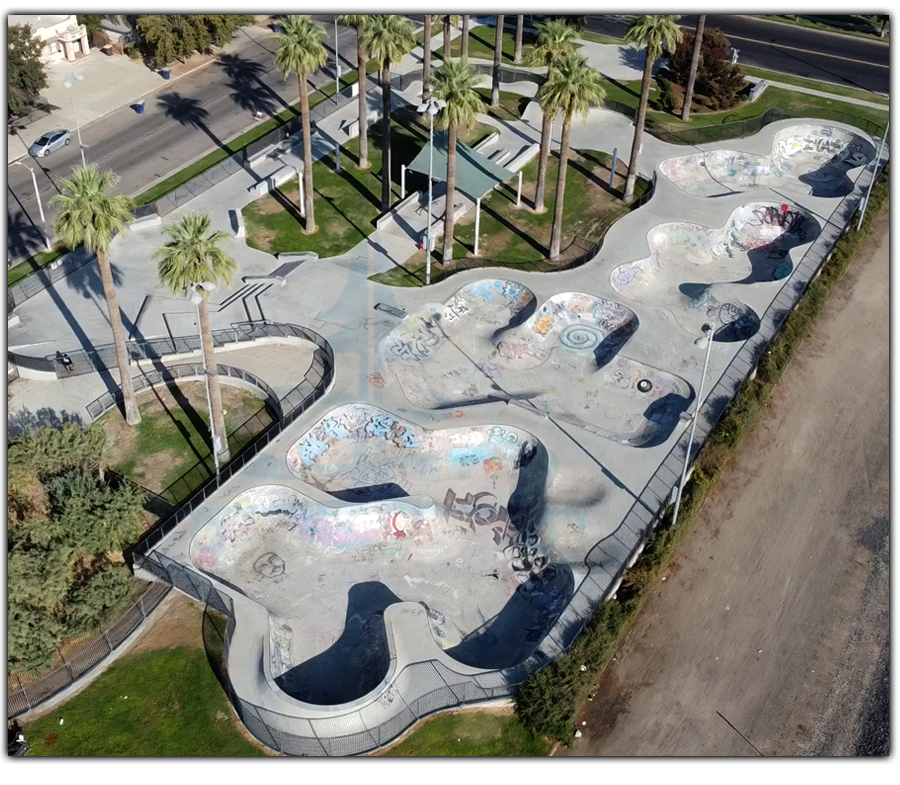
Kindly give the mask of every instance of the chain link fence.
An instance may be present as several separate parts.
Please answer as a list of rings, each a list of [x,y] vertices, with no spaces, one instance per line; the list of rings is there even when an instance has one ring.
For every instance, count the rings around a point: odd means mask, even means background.
[[[172,586],[164,583],[152,583],[110,624],[102,625],[93,633],[59,651],[57,657],[58,664],[49,673],[37,674],[8,670],[8,718],[19,716],[53,697],[69,687],[110,656],[143,622],[169,592]]]

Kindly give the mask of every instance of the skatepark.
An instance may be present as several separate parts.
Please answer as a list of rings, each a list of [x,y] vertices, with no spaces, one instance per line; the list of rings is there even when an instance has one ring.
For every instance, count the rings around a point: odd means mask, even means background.
[[[566,272],[532,273],[494,268],[462,271],[434,285],[405,289],[375,284],[368,277],[403,263],[415,253],[424,218],[407,232],[390,221],[344,256],[306,261],[277,278],[285,260],[251,248],[237,235],[223,244],[240,264],[240,279],[219,297],[210,319],[217,330],[245,321],[299,324],[318,335],[333,359],[333,375],[288,424],[173,525],[136,561],[141,577],[168,581],[197,598],[219,597],[230,618],[227,666],[231,699],[248,729],[267,745],[296,754],[349,754],[379,749],[429,713],[509,697],[527,674],[563,653],[598,605],[613,594],[671,496],[687,452],[687,425],[697,417],[698,441],[708,432],[851,216],[871,178],[878,140],[843,124],[791,120],[772,123],[751,137],[688,147],[645,136],[640,173],[656,183],[652,198],[611,227],[595,257]],[[161,291],[150,260],[162,227],[149,227],[115,239],[110,258],[123,269],[118,299],[134,335],[157,339],[188,323],[192,306]],[[9,347],[22,355],[71,350],[78,340],[100,345],[108,328],[92,299],[61,283],[23,303]],[[164,218],[166,225],[188,212],[209,212],[215,229],[232,230],[232,213],[256,198],[259,173],[239,172]],[[585,125],[572,124],[572,148],[628,151],[634,127],[628,117],[594,108]],[[497,124],[498,148],[517,149],[540,140],[541,113],[533,100],[521,120]],[[265,361],[266,342],[240,347],[256,353],[257,373],[278,389],[308,371]],[[86,401],[104,387],[97,374],[84,381],[26,379],[33,401],[52,400],[64,383],[79,384]],[[318,128],[336,140],[357,109],[351,104]],[[713,327],[712,345],[702,343],[704,325]],[[226,345],[216,351],[220,362],[231,363]],[[414,82],[404,97],[414,102],[419,86]]]

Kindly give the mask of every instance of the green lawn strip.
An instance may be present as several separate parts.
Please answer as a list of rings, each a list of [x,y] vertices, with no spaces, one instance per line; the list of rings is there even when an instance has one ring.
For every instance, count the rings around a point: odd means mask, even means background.
[[[476,92],[481,96],[485,104],[484,111],[490,116],[503,121],[517,121],[521,119],[526,107],[533,98],[516,93],[499,91],[499,106],[495,108],[490,106],[491,92],[490,88],[476,88]]]
[[[133,450],[109,468],[156,493],[167,495],[172,503],[178,503],[212,475],[214,468],[209,443],[208,416],[202,382],[190,382],[181,386],[181,395],[162,406],[153,392],[140,394],[139,403],[142,419],[136,428],[137,440]],[[272,418],[261,399],[249,391],[230,388],[229,395],[238,395],[239,404],[226,406],[225,423],[231,455],[236,455]],[[113,410],[100,418],[101,427],[108,422],[107,433],[122,420],[119,410]],[[191,402],[188,407],[181,405],[182,396]]]
[[[387,756],[416,757],[508,756],[515,757],[546,756],[550,749],[550,744],[527,731],[515,716],[479,711],[440,715],[425,722],[397,745],[383,754]]]
[[[263,756],[264,752],[242,736],[237,727],[227,698],[211,668],[204,650],[184,647],[123,656],[79,694],[35,721],[26,723],[23,730],[31,746],[30,756]]]
[[[469,30],[468,57],[472,59],[493,60],[496,31],[495,26],[478,26]],[[515,31],[507,28],[503,33],[501,64],[514,65],[515,39]],[[524,65],[528,60],[536,38],[535,34],[523,28],[522,47],[522,58],[519,65]],[[443,60],[443,34],[441,25],[434,25],[432,34],[433,54],[437,59]],[[451,43],[451,57],[455,59],[461,57],[462,45],[462,36],[458,35]]]
[[[51,252],[46,251],[40,252],[18,264],[8,269],[8,288],[14,284],[42,268],[50,264],[69,252],[69,249],[60,245],[56,245]]]
[[[672,527],[671,508],[667,509],[659,526],[648,538],[646,546],[633,567],[626,573],[614,599],[603,603],[573,645],[569,653],[529,678],[520,690],[517,701],[517,713],[525,726],[537,735],[546,736],[567,744],[573,736],[577,716],[657,581],[667,568],[676,547],[690,529],[709,492],[763,409],[776,385],[824,308],[833,289],[851,263],[875,222],[887,204],[889,195],[889,174],[887,166],[875,186],[861,231],[855,232],[855,221],[837,243],[831,255],[759,362],[756,377],[745,382],[718,422],[696,460],[691,478],[684,489],[678,523]]]
[[[442,242],[438,241],[432,263],[432,284],[442,280],[457,272],[474,267],[492,266],[531,272],[546,272],[561,269],[547,259],[553,216],[558,158],[552,155],[548,163],[545,212],[539,214],[531,211],[529,193],[536,179],[538,160],[534,158],[523,170],[523,207],[515,207],[516,181],[511,179],[483,199],[480,223],[479,259],[469,258],[474,251],[474,212],[457,222],[454,235],[454,263],[446,268],[440,263]],[[576,236],[592,244],[597,243],[617,219],[632,209],[621,202],[618,192],[610,193],[608,188],[611,160],[609,155],[594,151],[573,151],[566,180],[563,249]],[[424,252],[419,252],[404,264],[370,277],[372,281],[386,285],[406,287],[424,286],[426,261]],[[640,198],[648,186],[646,181],[638,180],[635,197]],[[600,187],[608,195],[606,199],[600,194]]]
[[[889,106],[890,99],[880,94],[817,80],[798,77],[783,73],[746,66],[741,66],[741,70],[747,75],[771,81],[775,81],[800,87],[817,90],[839,96],[857,99]]]
[[[879,36],[877,32],[869,32],[854,30],[793,16],[781,15],[753,15],[759,18],[802,27],[826,31],[838,34],[859,37],[878,41],[888,44],[890,39],[890,35],[888,31],[883,38]]]
[[[601,34],[586,31],[577,34],[576,40],[580,40],[585,41],[603,44],[624,46],[626,45],[623,39]]]

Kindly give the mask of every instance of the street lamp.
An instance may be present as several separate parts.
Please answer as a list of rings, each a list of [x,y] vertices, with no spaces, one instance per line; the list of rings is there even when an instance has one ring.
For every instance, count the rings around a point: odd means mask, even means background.
[[[201,329],[200,337],[201,341],[201,354],[203,363],[210,431],[213,445],[212,451],[217,478],[219,475],[220,469],[218,456],[219,448],[219,440],[215,432],[215,424],[211,404],[211,397],[209,383],[209,376],[205,353],[203,349],[203,340],[200,316],[200,306],[204,298],[197,288],[201,288],[209,293],[217,287],[213,282],[198,282],[190,285],[191,295],[190,300],[196,307],[197,313],[198,329]]]
[[[672,527],[674,527],[677,521],[683,490],[685,485],[699,411],[701,405],[703,401],[703,394],[706,376],[715,332],[713,325],[705,323],[702,328],[704,335],[693,342],[698,346],[706,345],[706,355],[694,411],[691,417],[691,428],[680,482],[673,515]]]
[[[72,79],[76,81],[83,81],[83,76],[79,74],[72,75],[68,74],[66,79],[63,83],[63,86],[69,90],[75,124],[79,143],[79,147],[83,165],[86,165],[84,149],[80,133],[80,128],[77,116],[72,88],[73,84]]]
[[[45,244],[46,249],[48,252],[52,250],[49,234],[48,232],[40,194],[38,187],[35,173],[33,168],[19,161],[14,161],[12,165],[19,165],[29,170],[32,178],[42,224]]]
[[[446,101],[432,97],[416,108],[420,114],[427,113],[429,117],[429,167],[428,190],[428,213],[426,233],[426,285],[430,284],[432,242],[432,210],[433,188],[433,141],[434,117],[446,105]]]

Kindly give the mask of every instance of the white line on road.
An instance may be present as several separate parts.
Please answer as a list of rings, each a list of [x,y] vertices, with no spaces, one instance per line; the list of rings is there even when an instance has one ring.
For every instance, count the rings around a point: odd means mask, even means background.
[[[763,41],[759,39],[730,35],[729,34],[728,39],[744,40],[771,46],[783,49],[803,52],[808,54],[842,60],[859,64],[888,69],[890,66],[831,54],[777,43]]]

